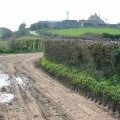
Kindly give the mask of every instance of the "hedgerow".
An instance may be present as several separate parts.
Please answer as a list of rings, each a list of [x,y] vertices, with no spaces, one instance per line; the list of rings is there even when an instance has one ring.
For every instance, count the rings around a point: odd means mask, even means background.
[[[81,66],[86,65],[84,66],[89,66],[90,69],[94,69],[95,72],[99,73],[99,72],[104,74],[108,76],[116,74],[120,75],[120,43],[118,42],[112,42],[98,41],[80,40],[49,40],[45,41],[44,51],[45,57],[46,57],[59,63],[64,63],[72,65]]]
[[[19,40],[12,40],[8,41],[8,45],[9,49],[14,50],[14,51],[17,50],[29,51],[33,51],[31,50],[35,51],[34,50],[39,51],[43,50],[42,49],[42,40],[40,39],[23,39]]]
[[[43,44],[41,43],[43,43],[41,39],[36,38],[32,39],[26,38],[27,39],[12,40],[8,40],[1,42],[0,43],[0,53],[14,53],[25,52],[29,52],[42,51],[43,49]]]

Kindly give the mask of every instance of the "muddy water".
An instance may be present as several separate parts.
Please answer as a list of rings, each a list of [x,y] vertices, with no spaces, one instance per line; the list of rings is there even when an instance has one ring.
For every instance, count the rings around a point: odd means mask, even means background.
[[[10,80],[9,82],[10,76],[8,74],[2,73],[0,70],[0,88],[7,86],[11,85],[10,84]]]
[[[19,85],[23,85],[24,83],[22,78],[20,77],[16,77],[16,81]]]
[[[11,81],[14,80],[20,87],[25,88],[27,87],[28,80],[25,76],[21,75],[17,75],[12,77],[9,76],[9,74],[3,73],[1,70],[0,72],[0,103],[7,103],[11,102],[14,98],[15,97],[14,94],[13,94],[9,92],[8,94],[7,90],[11,85]]]
[[[14,99],[14,95],[10,93],[0,93],[0,103],[9,103],[10,102]]]
[[[14,99],[14,95],[11,93],[7,93],[6,91],[8,86],[9,88],[10,84],[11,80],[10,82],[10,76],[9,75],[4,73],[1,71],[0,72],[0,91],[4,91],[5,92],[0,92],[0,103],[8,103],[12,100]]]
[[[15,79],[18,85],[23,86],[25,87],[28,81],[28,80],[25,76],[21,75],[18,75]]]
[[[11,102],[14,98],[14,94],[10,93],[7,92],[7,89],[10,85],[11,84],[10,77],[8,74],[4,73],[1,71],[0,72],[0,103],[3,103],[1,104],[6,103],[7,103]]]

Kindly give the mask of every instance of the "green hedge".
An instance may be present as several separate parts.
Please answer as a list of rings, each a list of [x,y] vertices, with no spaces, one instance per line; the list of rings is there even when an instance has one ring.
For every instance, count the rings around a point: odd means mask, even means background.
[[[17,53],[26,52],[30,52],[43,51],[43,43],[41,39],[36,38],[30,39],[31,38],[28,38],[24,39],[14,40],[10,40],[6,41],[8,40],[0,42],[0,53]]]
[[[39,51],[43,49],[42,42],[42,40],[40,39],[22,39],[20,40],[12,40],[8,41],[8,45],[9,49],[14,50],[24,50],[29,51],[32,50],[30,51],[35,50],[39,50]]]
[[[120,114],[120,85],[112,85],[112,84],[109,80],[103,79],[99,81],[98,81],[90,74],[84,71],[83,71],[77,67],[73,66],[68,66],[63,64],[59,64],[51,61],[45,58],[44,58],[40,60],[40,64],[44,70],[48,71],[49,73],[53,74],[58,77],[63,79],[60,79],[60,81],[64,83],[64,84],[68,86],[72,86],[74,89],[87,95],[93,99],[98,100],[103,104],[106,105],[106,104],[114,111],[118,110]]]
[[[45,57],[46,57],[59,63],[66,63],[71,65],[75,65],[79,66],[84,65],[91,65],[92,69],[97,70],[95,71],[100,71],[107,75],[115,74],[119,74],[120,76],[120,43],[118,42],[110,42],[98,41],[80,40],[46,40],[45,43],[44,47]]]
[[[112,40],[116,40],[120,39],[120,34],[111,34],[107,33],[103,33],[100,35],[104,38],[111,38]]]

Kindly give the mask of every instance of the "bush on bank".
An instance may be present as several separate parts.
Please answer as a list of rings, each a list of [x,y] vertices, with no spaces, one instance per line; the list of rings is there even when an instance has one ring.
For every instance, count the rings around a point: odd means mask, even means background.
[[[118,85],[111,84],[113,83],[109,81],[104,78],[102,78],[98,81],[95,79],[93,75],[87,72],[82,70],[79,68],[74,66],[70,66],[63,64],[59,64],[52,61],[46,58],[44,58],[40,60],[40,64],[42,68],[51,74],[63,79],[60,79],[60,81],[64,83],[64,84],[73,88],[79,92],[80,92],[85,95],[93,99],[94,100],[98,101],[102,104],[107,105],[114,111],[118,110],[120,114],[120,87],[119,83]]]

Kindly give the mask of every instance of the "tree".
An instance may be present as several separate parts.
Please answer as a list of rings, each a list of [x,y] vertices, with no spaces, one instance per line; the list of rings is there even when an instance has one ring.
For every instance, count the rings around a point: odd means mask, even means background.
[[[30,29],[31,31],[35,31],[43,28],[49,28],[49,25],[50,23],[46,21],[41,21],[33,24],[31,24]]]
[[[2,27],[0,29],[0,38],[4,38],[2,39],[7,38],[14,36],[13,35],[13,33],[10,29]]]
[[[17,35],[18,33],[18,36],[22,36],[26,35],[26,25],[27,24],[23,23],[21,24],[20,25],[18,31]]]

